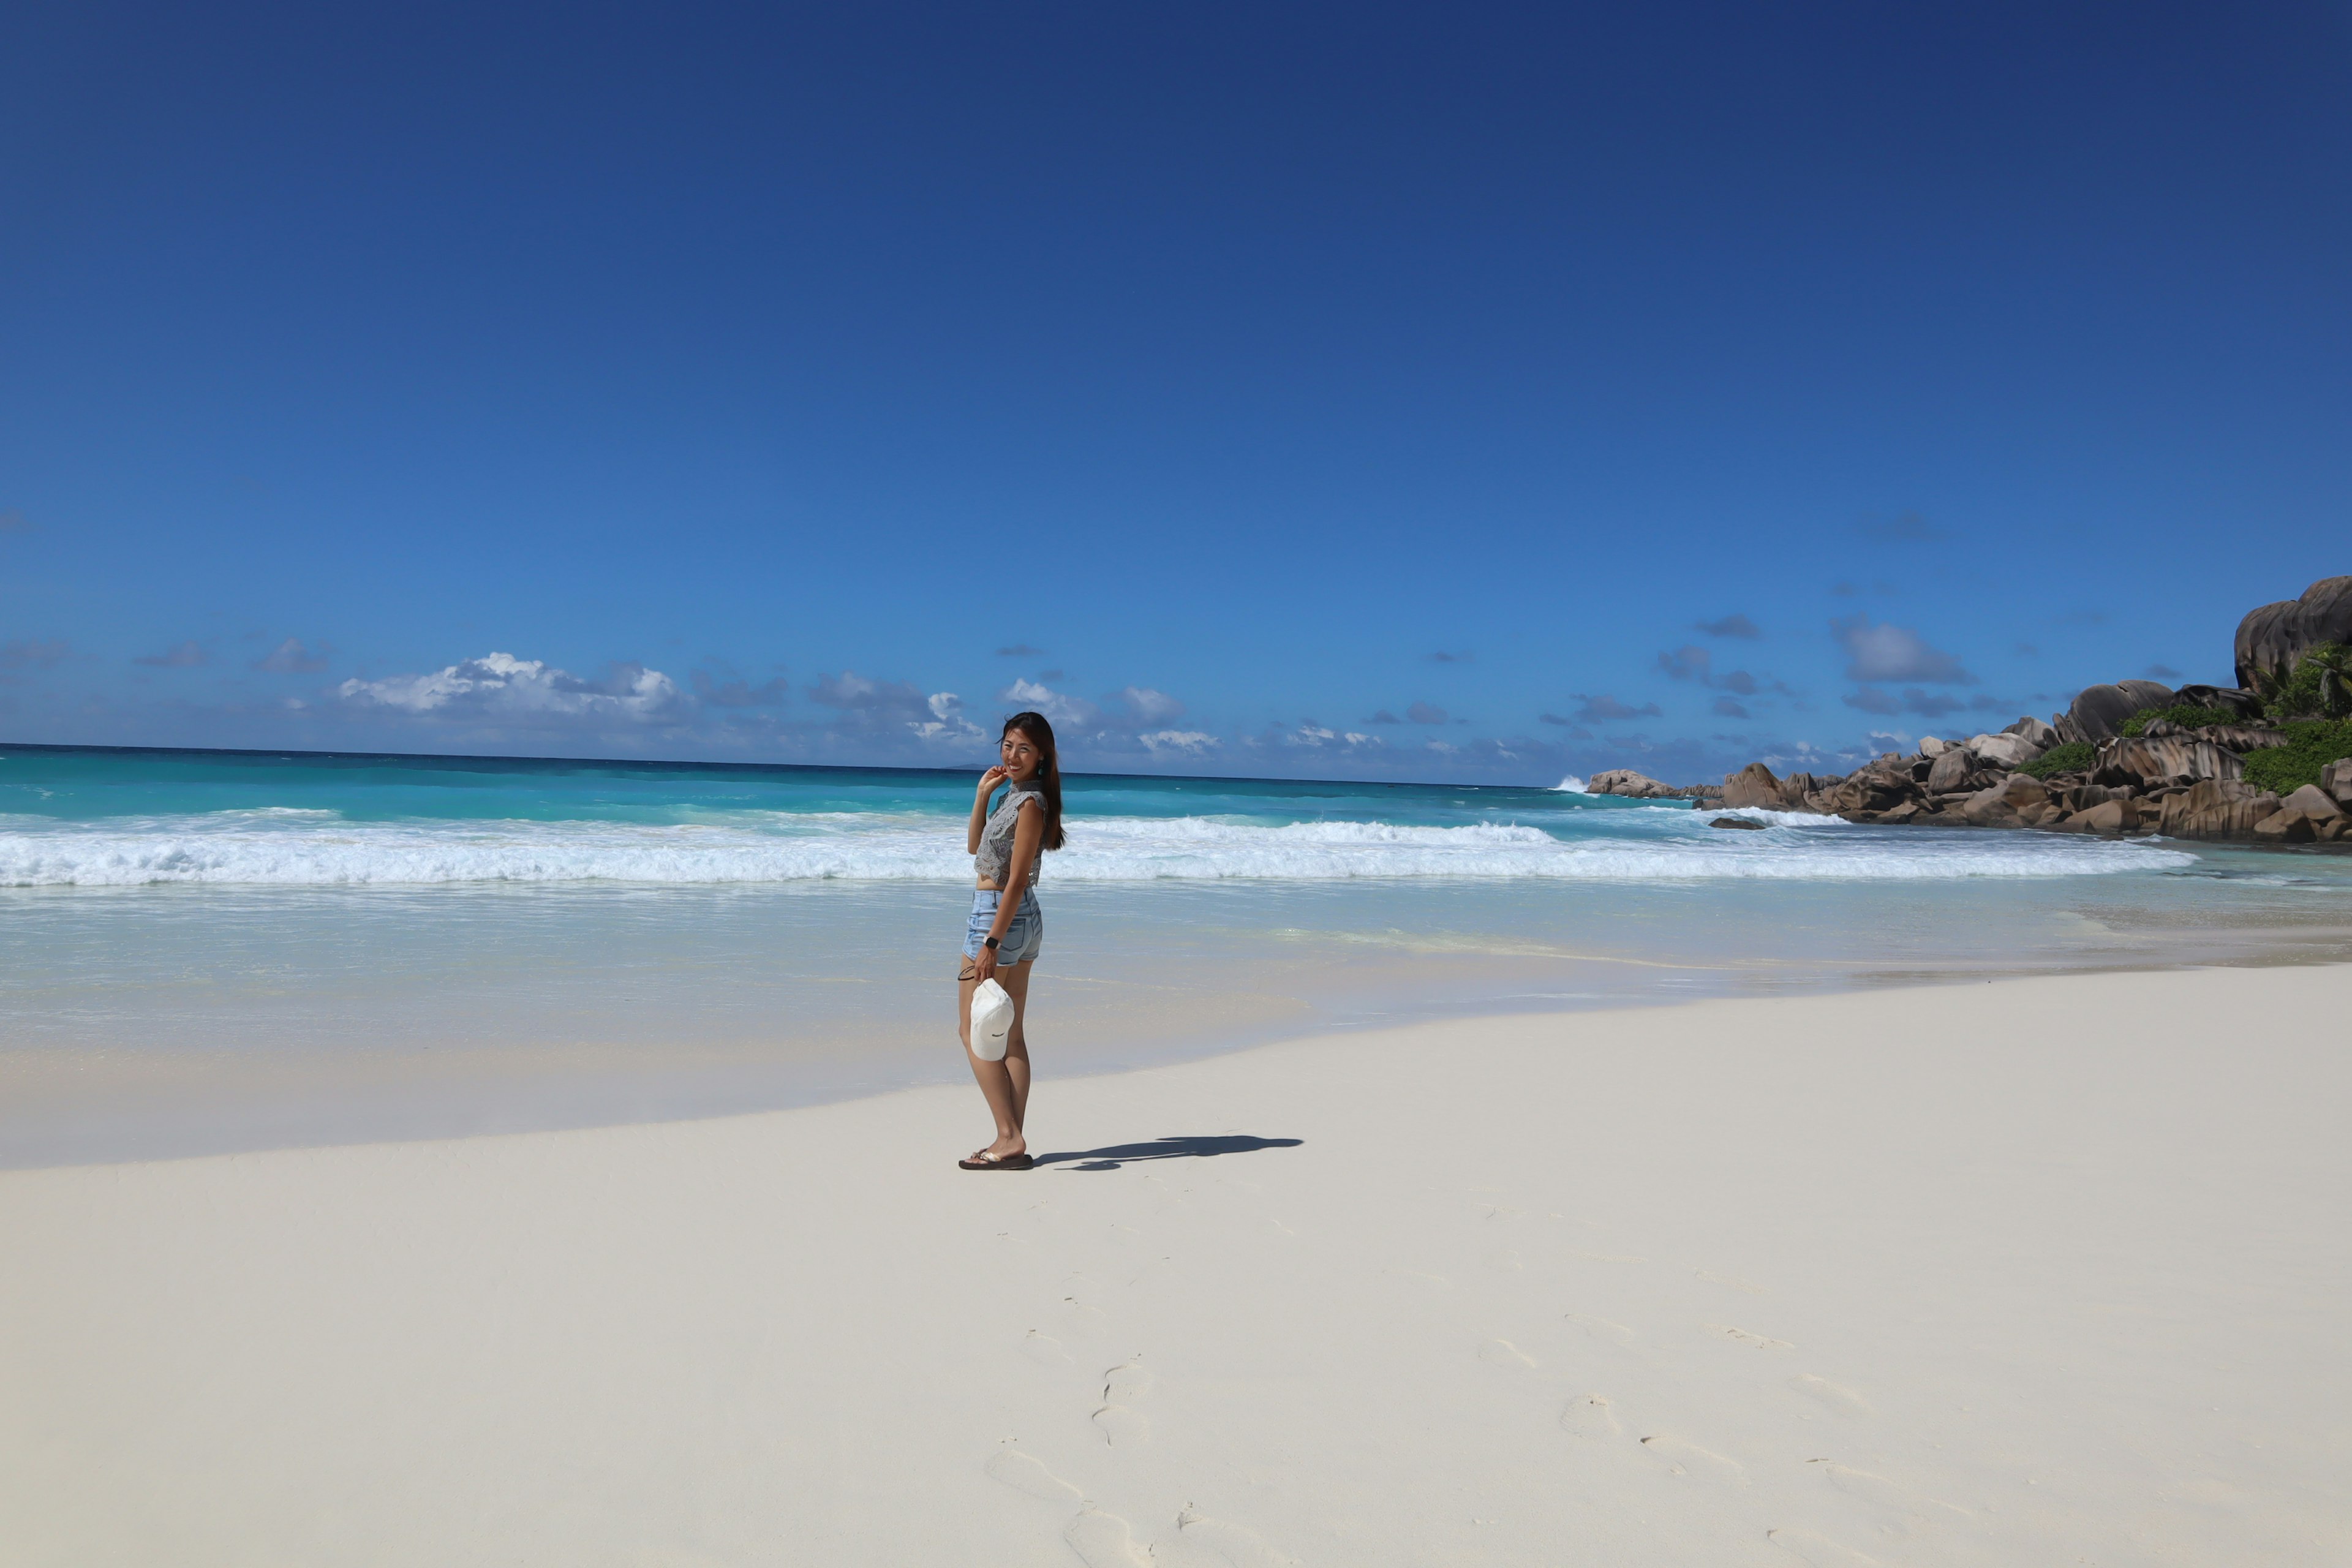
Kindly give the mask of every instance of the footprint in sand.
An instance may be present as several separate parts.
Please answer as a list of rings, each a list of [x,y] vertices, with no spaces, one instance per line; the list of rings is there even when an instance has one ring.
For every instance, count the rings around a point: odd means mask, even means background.
[[[1063,1531],[1063,1539],[1089,1568],[1151,1568],[1149,1556],[1135,1545],[1129,1523],[1122,1518],[1088,1508],[1077,1514]]]
[[[1125,1403],[1140,1397],[1153,1387],[1153,1376],[1137,1359],[1107,1369],[1103,1374],[1102,1398],[1107,1403]]]
[[[1612,1439],[1622,1435],[1622,1427],[1609,1399],[1597,1394],[1589,1394],[1570,1401],[1559,1416],[1559,1426],[1573,1436],[1593,1439]]]
[[[1017,1449],[1003,1447],[987,1461],[984,1469],[992,1478],[1024,1494],[1048,1501],[1066,1503],[1083,1501],[1083,1496],[1078,1488],[1053,1474],[1041,1461]]]
[[[1209,1518],[1189,1508],[1178,1515],[1176,1525],[1178,1552],[1165,1552],[1156,1542],[1151,1555],[1156,1568],[1165,1557],[1174,1563],[1201,1564],[1202,1568],[1295,1568],[1298,1560],[1281,1554],[1254,1532],[1239,1525]]]
[[[1072,1358],[1060,1341],[1033,1329],[1026,1334],[1022,1346],[1023,1353],[1039,1365],[1055,1368],[1070,1364]]]
[[[1149,1438],[1149,1423],[1140,1414],[1123,1405],[1107,1404],[1093,1414],[1092,1420],[1107,1445],[1117,1449],[1139,1446]]]
[[[1874,1413],[1868,1402],[1856,1391],[1812,1374],[1799,1374],[1790,1380],[1791,1387],[1840,1415],[1864,1416]]]
[[[1767,1531],[1767,1540],[1815,1568],[1878,1568],[1878,1561],[1812,1532],[1795,1530]]]
[[[1510,1342],[1489,1336],[1483,1341],[1477,1352],[1479,1359],[1489,1363],[1528,1370],[1538,1365],[1536,1361]]]
[[[1065,1298],[1067,1314],[1064,1326],[1066,1331],[1076,1338],[1091,1339],[1098,1336],[1104,1329],[1107,1320],[1101,1310],[1078,1301],[1076,1297]]]
[[[1744,1468],[1738,1462],[1693,1443],[1667,1435],[1654,1435],[1640,1439],[1644,1449],[1667,1466],[1671,1473],[1727,1485],[1746,1485]]]
[[[1938,1525],[1964,1522],[1970,1518],[1967,1511],[1950,1503],[1912,1492],[1884,1477],[1823,1460],[1817,1466],[1832,1486],[1878,1510],[1878,1524],[1884,1532],[1897,1538],[1925,1531]]]
[[[1625,1325],[1601,1317],[1580,1313],[1567,1313],[1566,1320],[1577,1325],[1596,1340],[1620,1345],[1629,1344],[1637,1337],[1634,1331]]]
[[[1793,1343],[1733,1326],[1717,1324],[1704,1324],[1702,1328],[1703,1331],[1755,1348],[1783,1351],[1795,1350]]]

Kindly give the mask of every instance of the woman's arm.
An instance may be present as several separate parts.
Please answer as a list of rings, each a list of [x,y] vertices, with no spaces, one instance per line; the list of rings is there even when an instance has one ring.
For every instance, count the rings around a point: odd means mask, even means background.
[[[994,766],[986,771],[980,780],[968,827],[967,854],[977,854],[988,816],[988,803],[994,790],[1006,778],[1005,770],[1001,766]]]

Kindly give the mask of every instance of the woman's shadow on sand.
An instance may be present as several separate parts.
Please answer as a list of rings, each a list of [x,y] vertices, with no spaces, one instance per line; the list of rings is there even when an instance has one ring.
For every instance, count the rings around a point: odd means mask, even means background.
[[[1303,1140],[1296,1138],[1264,1138],[1252,1135],[1228,1134],[1205,1136],[1169,1136],[1150,1142],[1118,1145],[1081,1152],[1066,1152],[1036,1155],[1034,1165],[1066,1164],[1077,1171],[1114,1171],[1131,1162],[1211,1157],[1302,1145]]]

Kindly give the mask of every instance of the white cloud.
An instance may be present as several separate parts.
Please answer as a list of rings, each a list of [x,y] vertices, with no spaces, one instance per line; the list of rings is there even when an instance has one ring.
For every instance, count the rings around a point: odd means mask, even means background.
[[[1828,766],[1832,758],[1810,742],[1801,740],[1791,742],[1783,742],[1780,748],[1766,754],[1760,759],[1776,771],[1787,772],[1793,763],[1802,772]]]
[[[930,694],[925,704],[934,717],[928,721],[909,721],[908,727],[918,738],[926,742],[962,744],[984,739],[983,732],[962,716],[962,701],[956,693],[943,691]]]
[[[822,674],[809,689],[812,699],[820,704],[874,719],[902,717],[919,722],[927,716],[936,717],[928,700],[919,688],[907,681],[878,681],[845,669],[837,675]]]
[[[1344,734],[1343,739],[1349,747],[1382,746],[1386,743],[1381,737],[1356,731],[1349,731]]]
[[[677,717],[684,704],[677,688],[666,674],[634,664],[615,665],[610,679],[593,683],[542,661],[520,659],[500,651],[426,674],[394,676],[376,680],[347,679],[335,689],[336,695],[349,702],[393,709],[412,714],[482,714],[520,719],[599,719],[659,722]]]
[[[1117,694],[1117,700],[1125,706],[1137,722],[1143,724],[1165,724],[1181,716],[1185,710],[1184,702],[1156,689],[1129,685]]]
[[[709,708],[748,709],[782,706],[789,698],[790,683],[782,675],[772,677],[756,687],[723,665],[717,673],[708,668],[693,669],[690,683],[696,700]]]
[[[1055,691],[1041,683],[1017,678],[1014,682],[1000,693],[1000,700],[1019,704],[1041,713],[1051,722],[1057,725],[1085,726],[1092,723],[1099,712],[1093,705],[1076,698]]]
[[[1142,733],[1137,738],[1155,756],[1165,754],[1198,756],[1221,746],[1216,737],[1202,731],[1171,730]]]
[[[329,664],[324,647],[317,652],[308,649],[298,638],[289,637],[269,654],[255,661],[250,668],[259,671],[277,673],[313,673],[327,668]],[[506,656],[493,655],[497,658]]]
[[[1914,631],[1889,624],[1872,624],[1866,614],[1831,621],[1833,635],[1849,654],[1848,678],[1857,681],[1904,681],[1958,684],[1974,683],[1975,679],[1954,656],[1932,647]]]
[[[1312,748],[1318,748],[1339,737],[1336,731],[1309,722],[1302,722],[1297,728],[1284,737],[1287,743]]]

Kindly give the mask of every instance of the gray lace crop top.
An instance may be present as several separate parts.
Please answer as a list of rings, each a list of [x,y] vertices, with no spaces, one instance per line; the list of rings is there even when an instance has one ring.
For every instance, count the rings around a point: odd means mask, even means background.
[[[1043,791],[1033,787],[1013,786],[986,821],[974,858],[977,876],[1003,886],[1009,868],[1020,808],[1025,801],[1035,800],[1044,810]],[[1033,885],[1037,880],[1040,866],[1033,863],[1028,879]]]

